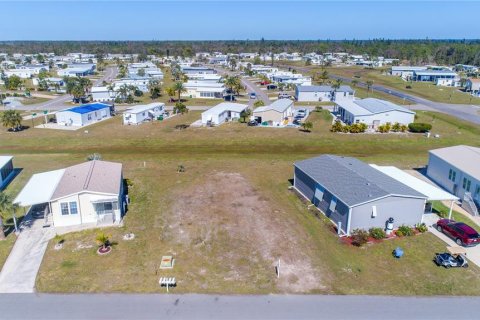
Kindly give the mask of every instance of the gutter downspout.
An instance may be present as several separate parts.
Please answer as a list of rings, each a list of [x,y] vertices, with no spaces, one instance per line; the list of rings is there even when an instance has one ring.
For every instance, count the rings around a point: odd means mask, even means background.
[[[349,236],[350,236],[350,232],[351,220],[352,209],[353,210],[350,206],[349,210],[347,223],[346,230],[346,235]]]

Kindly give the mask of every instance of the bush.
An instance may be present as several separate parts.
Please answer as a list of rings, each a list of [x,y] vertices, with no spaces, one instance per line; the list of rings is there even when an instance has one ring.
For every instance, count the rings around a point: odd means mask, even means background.
[[[333,124],[331,130],[333,132],[342,132],[343,127],[342,124],[340,120],[336,120]]]
[[[400,132],[401,126],[398,122],[395,122],[392,127],[392,131],[395,132]]]
[[[422,224],[418,224],[417,223],[416,228],[420,233],[424,233],[428,231],[428,228],[425,223],[420,223]]]
[[[411,85],[407,85],[406,88],[407,89],[412,89],[412,86]]]
[[[369,229],[369,233],[372,238],[377,239],[377,240],[386,238],[386,234],[384,230],[383,229],[378,227],[374,227],[374,228]]]
[[[316,106],[315,109],[316,112],[321,112],[323,109],[323,107],[321,106]]]
[[[403,225],[399,227],[396,233],[398,237],[399,236],[410,236],[414,235],[414,229],[408,226],[404,225]]]
[[[431,124],[423,123],[411,123],[408,125],[408,129],[412,132],[417,133],[424,133],[431,130],[432,129],[432,125]]]
[[[360,247],[367,243],[368,241],[369,233],[366,231],[362,229],[354,229],[351,236],[353,246],[354,245]]]

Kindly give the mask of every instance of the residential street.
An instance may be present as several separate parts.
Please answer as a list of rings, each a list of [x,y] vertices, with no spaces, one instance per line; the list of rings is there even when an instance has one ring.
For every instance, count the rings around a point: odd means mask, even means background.
[[[374,84],[371,89],[391,95],[417,104],[422,109],[422,105],[434,111],[445,113],[476,124],[480,124],[480,106],[473,105],[455,104],[440,103],[421,98],[407,93],[380,85]],[[330,74],[329,76],[334,79],[339,79],[346,83],[350,83],[352,79],[340,76]],[[296,70],[305,73],[309,71],[309,67],[295,67]],[[365,88],[367,87],[365,83],[359,82],[357,86]],[[278,67],[287,68],[290,66],[284,65],[278,65]]]
[[[477,319],[479,297],[408,297],[374,296],[296,295],[287,295],[241,296],[154,294],[150,295],[118,294],[2,294],[0,298],[0,305],[3,319],[140,319],[305,319],[349,319],[362,320],[387,319],[391,320],[418,319],[428,320],[457,319]]]

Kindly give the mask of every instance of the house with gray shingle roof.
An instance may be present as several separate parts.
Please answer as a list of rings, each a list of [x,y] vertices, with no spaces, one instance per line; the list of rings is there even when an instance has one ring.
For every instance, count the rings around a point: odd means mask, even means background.
[[[341,121],[347,124],[364,123],[370,128],[375,128],[388,122],[392,124],[397,123],[407,125],[414,122],[415,112],[388,101],[374,98],[368,98],[364,99],[360,99],[336,101],[333,111]]]
[[[348,235],[355,229],[363,229],[367,230],[373,227],[385,228],[388,219],[393,218],[395,227],[402,225],[414,225],[421,222],[425,209],[426,196],[371,166],[355,158],[330,155],[323,155],[318,157],[296,162],[294,166],[294,187],[300,194],[317,207],[321,211],[337,226],[341,234]]]
[[[74,226],[76,225],[91,226],[119,224],[125,211],[127,205],[125,196],[122,169],[122,164],[118,163],[97,160],[93,160],[58,170],[34,174],[13,202],[25,207],[34,207],[38,211],[40,207],[45,214],[45,219],[56,227]]]

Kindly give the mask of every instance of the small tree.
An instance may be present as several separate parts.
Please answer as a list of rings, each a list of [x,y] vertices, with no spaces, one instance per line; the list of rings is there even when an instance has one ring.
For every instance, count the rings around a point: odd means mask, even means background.
[[[8,128],[12,131],[16,131],[21,127],[22,117],[18,110],[7,110],[0,115],[1,117],[1,121],[4,127]]]
[[[173,112],[176,114],[180,113],[181,114],[187,113],[188,111],[188,109],[185,104],[179,101],[177,103],[176,101],[174,108],[173,107]]]
[[[15,204],[13,204],[13,199],[8,195],[3,192],[0,192],[0,240],[4,240],[6,237],[4,231],[4,220],[5,220],[9,217],[14,214],[15,211],[18,206]]]
[[[392,131],[395,132],[400,132],[401,130],[401,125],[397,122],[395,122],[392,127]]]
[[[251,114],[251,113],[250,109],[245,109],[247,110],[243,110],[240,114],[240,122],[244,123],[246,122],[246,118],[250,116]]]
[[[311,130],[313,127],[313,123],[309,121],[308,121],[301,123],[301,126],[303,130],[303,131],[307,132],[311,132]]]

